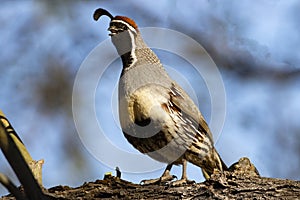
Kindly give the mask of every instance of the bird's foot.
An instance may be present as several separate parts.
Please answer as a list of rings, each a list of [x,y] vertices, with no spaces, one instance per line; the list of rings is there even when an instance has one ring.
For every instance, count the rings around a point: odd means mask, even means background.
[[[193,180],[189,180],[186,178],[182,178],[184,179],[177,180],[170,183],[170,186],[178,186],[190,184],[194,184],[196,182]]]
[[[164,175],[159,178],[153,179],[143,180],[139,183],[143,185],[158,184],[166,183],[175,179],[176,179],[178,178],[174,175],[173,175],[168,174]]]

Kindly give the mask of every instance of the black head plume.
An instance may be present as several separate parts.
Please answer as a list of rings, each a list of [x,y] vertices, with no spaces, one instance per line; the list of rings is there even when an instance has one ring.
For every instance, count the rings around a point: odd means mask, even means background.
[[[99,8],[96,10],[95,11],[93,15],[94,20],[97,21],[102,15],[106,15],[107,16],[112,20],[114,18],[107,10],[100,8]]]

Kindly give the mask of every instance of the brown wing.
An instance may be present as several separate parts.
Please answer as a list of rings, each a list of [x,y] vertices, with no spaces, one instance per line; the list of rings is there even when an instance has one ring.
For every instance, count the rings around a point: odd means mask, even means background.
[[[213,145],[213,138],[209,128],[204,118],[192,100],[183,90],[180,86],[173,84],[171,88],[169,93],[170,97],[170,104],[173,108],[173,109],[178,111],[176,112],[180,112],[179,116],[181,116],[183,120],[188,122],[191,126],[196,128],[201,134],[205,134],[200,137],[204,137],[204,135],[209,138]]]

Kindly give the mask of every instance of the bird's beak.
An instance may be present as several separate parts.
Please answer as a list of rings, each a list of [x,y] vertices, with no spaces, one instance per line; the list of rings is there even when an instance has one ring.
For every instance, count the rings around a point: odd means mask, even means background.
[[[107,29],[109,30],[107,31],[110,31],[109,36],[113,36],[117,34],[117,30],[115,28],[111,27]]]

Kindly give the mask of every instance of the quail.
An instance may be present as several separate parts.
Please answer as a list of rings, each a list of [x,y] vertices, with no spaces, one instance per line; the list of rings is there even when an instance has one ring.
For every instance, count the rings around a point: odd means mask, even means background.
[[[100,8],[95,11],[93,16],[96,21],[104,14],[110,18],[109,28],[111,39],[122,61],[123,66],[119,81],[119,118],[122,130],[125,137],[132,146],[142,153],[147,155],[156,160],[168,164],[165,170],[160,178],[147,180],[143,180],[142,183],[147,184],[169,182],[175,178],[169,173],[173,165],[182,165],[182,175],[181,179],[173,182],[175,184],[181,184],[190,182],[187,178],[186,169],[187,161],[197,166],[201,167],[204,177],[208,180],[215,171],[222,171],[227,169],[226,165],[221,159],[214,146],[212,134],[204,118],[195,104],[189,96],[175,81],[171,79],[157,56],[146,44],[143,40],[137,25],[132,19],[124,16],[114,16],[104,9]]]

